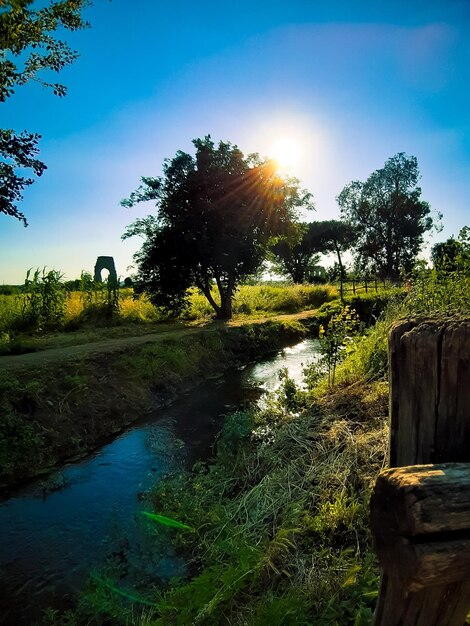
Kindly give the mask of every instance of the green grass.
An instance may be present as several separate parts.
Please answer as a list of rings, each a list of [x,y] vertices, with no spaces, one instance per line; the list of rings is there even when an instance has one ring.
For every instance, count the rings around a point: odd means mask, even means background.
[[[236,294],[233,306],[234,318],[238,319],[253,316],[274,315],[282,313],[295,313],[303,310],[317,308],[325,302],[338,298],[338,291],[336,287],[329,285],[320,286],[306,285],[295,285],[285,284],[280,286],[264,285],[241,285]],[[190,319],[199,319],[213,316],[213,311],[204,296],[193,289],[190,299],[190,307],[186,317]],[[217,297],[215,291],[213,296]]]
[[[378,293],[352,303],[365,323],[380,319],[348,345],[344,359],[338,366],[334,386],[317,379],[305,392],[286,380],[280,392],[262,409],[243,411],[228,417],[218,441],[215,457],[209,462],[196,465],[192,471],[174,474],[148,492],[145,508],[195,529],[194,533],[171,528],[164,537],[189,560],[191,574],[187,580],[174,581],[169,590],[148,589],[144,597],[155,605],[141,614],[136,604],[114,592],[111,584],[92,583],[69,623],[102,623],[152,625],[256,626],[275,625],[364,626],[370,624],[378,588],[378,572],[368,529],[369,496],[377,474],[384,465],[388,435],[387,335],[392,322],[401,316],[413,314],[468,314],[470,307],[466,276],[439,277],[428,272],[417,277],[408,296],[394,292],[389,302]],[[335,301],[321,305],[317,321],[323,323],[341,309],[341,303]]]
[[[16,354],[56,347],[63,347],[95,341],[105,338],[142,334],[148,332],[163,332],[176,323],[183,324],[205,323],[213,318],[213,311],[204,297],[195,290],[190,290],[189,307],[180,320],[169,320],[143,297],[134,299],[132,289],[121,289],[119,296],[119,306],[117,310],[110,310],[104,298],[106,293],[97,292],[90,302],[86,293],[72,292],[66,295],[64,317],[56,319],[54,328],[38,326],[25,311],[25,296],[21,294],[11,295],[0,295],[0,354]],[[240,286],[234,301],[234,319],[245,320],[287,313],[294,313],[317,307],[337,297],[337,288],[330,286],[302,286],[296,285],[260,286]]]
[[[377,323],[360,334],[344,353],[345,359],[338,365],[335,386],[321,380],[306,391],[293,388],[289,381],[265,409],[237,413],[226,420],[213,461],[196,466],[191,472],[176,474],[156,486],[148,495],[147,507],[196,529],[194,534],[176,531],[168,540],[189,559],[192,574],[186,581],[175,581],[169,590],[151,593],[155,606],[140,623],[134,612],[133,622],[156,626],[193,624],[243,626],[285,625],[356,626],[370,624],[378,588],[378,572],[368,529],[369,496],[378,471],[384,466],[388,434],[387,335],[392,322],[405,314],[469,313],[468,293],[455,276],[439,282],[440,298],[434,296],[436,278],[429,274],[417,282],[406,298],[396,292]],[[88,593],[83,607],[93,616],[94,598],[108,598],[107,620],[125,624],[134,610],[129,602],[118,601],[110,591],[95,585]],[[385,304],[372,295],[356,304],[364,321],[378,317]],[[340,309],[341,303],[333,302],[322,306],[318,315],[325,320]]]

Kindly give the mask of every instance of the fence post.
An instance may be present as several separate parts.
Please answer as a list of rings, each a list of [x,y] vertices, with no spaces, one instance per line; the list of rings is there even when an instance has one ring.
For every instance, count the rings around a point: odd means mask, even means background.
[[[364,279],[365,288],[365,292],[368,293],[368,284],[367,275]]]
[[[391,468],[437,463],[470,463],[470,318],[422,319],[399,321],[389,333],[390,425],[390,443],[389,462]],[[419,587],[407,585],[402,563],[398,570],[387,566],[382,557],[381,562],[385,567],[374,622],[374,626],[463,626],[470,603],[470,581],[468,577],[455,580],[437,579],[431,584]],[[393,508],[380,500],[379,476],[371,505],[373,511],[372,518],[377,520],[377,510],[388,509],[389,528],[385,517],[379,526],[372,521],[377,548],[380,555],[381,532],[388,533],[392,526]],[[445,533],[431,534],[431,541],[453,540]],[[470,532],[459,539],[465,541],[470,552]]]
[[[356,295],[355,280],[354,276],[352,279],[353,290],[353,294]]]

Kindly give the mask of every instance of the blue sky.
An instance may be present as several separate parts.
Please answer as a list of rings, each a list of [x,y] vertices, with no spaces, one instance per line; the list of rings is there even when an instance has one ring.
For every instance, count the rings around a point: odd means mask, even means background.
[[[214,139],[230,140],[244,151],[269,154],[276,137],[291,136],[302,146],[302,159],[293,172],[314,195],[317,210],[310,219],[331,219],[339,215],[335,197],[350,180],[363,180],[399,150],[417,156],[422,175],[423,198],[444,215],[444,231],[433,238],[440,241],[470,222],[470,4],[467,0],[387,1],[293,0],[226,3],[200,0],[164,3],[159,0],[98,0],[85,14],[93,27],[65,37],[81,55],[76,63],[61,73],[60,80],[68,86],[69,94],[61,100],[37,85],[24,86],[2,107],[1,127],[42,133],[41,154],[49,169],[26,193],[22,208],[31,224],[26,229],[17,221],[0,214],[0,283],[21,283],[28,267],[47,266],[62,270],[70,278],[78,277],[82,268],[91,271],[98,255],[114,255],[119,275],[126,276],[139,240],[120,241],[126,224],[150,211],[150,207],[122,208],[118,202],[137,187],[141,175],[159,175],[163,158],[173,156],[177,149],[191,150],[191,139],[210,133]]]

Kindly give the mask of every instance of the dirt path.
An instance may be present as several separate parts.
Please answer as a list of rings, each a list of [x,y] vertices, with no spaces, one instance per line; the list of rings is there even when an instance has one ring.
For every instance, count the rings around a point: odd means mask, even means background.
[[[292,321],[305,319],[314,315],[316,310],[307,310],[299,313],[243,320],[234,320],[229,322],[215,321],[205,326],[200,327],[168,330],[136,336],[130,336],[104,339],[99,341],[64,347],[48,349],[19,355],[7,356],[0,356],[0,371],[12,371],[25,368],[40,367],[59,362],[88,358],[104,354],[122,351],[129,347],[148,343],[152,343],[170,338],[176,338],[199,333],[213,332],[222,328],[239,327],[243,325],[264,323],[268,321]]]

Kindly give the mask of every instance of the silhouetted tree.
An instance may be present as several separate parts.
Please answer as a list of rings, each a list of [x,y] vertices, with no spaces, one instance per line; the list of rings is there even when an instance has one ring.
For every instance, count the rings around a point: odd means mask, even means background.
[[[132,206],[141,201],[154,200],[157,208],[157,215],[137,220],[126,229],[123,239],[138,234],[144,238],[144,244],[135,257],[138,271],[134,287],[137,292],[146,292],[153,303],[172,312],[179,312],[187,303],[187,289],[194,284],[204,294],[219,318],[230,318],[232,313],[232,300],[237,284],[246,277],[255,272],[265,258],[269,241],[272,237],[286,232],[294,217],[296,208],[310,205],[310,194],[301,190],[296,179],[283,178],[276,173],[274,163],[267,161],[261,161],[257,155],[244,156],[237,146],[224,142],[215,146],[211,137],[193,140],[196,151],[195,157],[179,150],[172,160],[165,160],[162,178],[142,178],[142,186],[127,199],[122,201],[123,206]],[[218,292],[218,302],[214,297],[212,288],[214,284]]]
[[[319,257],[316,242],[312,239],[311,232],[311,224],[303,223],[299,223],[294,225],[290,232],[284,237],[277,238],[270,247],[272,259],[276,270],[282,274],[286,274],[291,278],[293,282],[299,284],[307,282],[314,266],[318,263]]]
[[[435,270],[446,272],[453,272],[461,270],[469,271],[470,267],[470,230],[468,226],[461,229],[457,240],[452,236],[445,241],[437,243],[432,247],[431,256]]]
[[[272,247],[272,251],[278,264],[284,273],[288,274],[294,282],[299,283],[307,281],[311,272],[318,262],[320,254],[336,253],[340,269],[341,293],[342,298],[342,282],[345,276],[341,254],[350,248],[354,240],[354,229],[346,222],[338,220],[328,220],[296,224],[294,229],[286,236],[279,239]]]
[[[346,278],[346,274],[342,258],[342,254],[351,248],[355,241],[356,235],[355,230],[349,222],[338,220],[326,220],[324,221],[316,221],[310,224],[310,238],[312,247],[318,252],[323,254],[330,253],[334,253],[337,257],[339,269],[340,291],[340,297],[343,301],[343,282]]]
[[[51,88],[57,96],[66,95],[66,87],[60,84],[47,82],[41,78],[42,71],[47,69],[57,72],[75,60],[78,56],[65,42],[55,38],[52,33],[62,29],[74,30],[88,26],[81,18],[81,10],[91,2],[87,0],[58,0],[42,8],[32,9],[33,0],[2,0],[0,6],[0,103],[13,95],[16,87],[34,81],[47,88]],[[18,219],[27,227],[27,221],[23,213],[18,210],[17,205],[22,199],[23,189],[34,182],[32,178],[21,175],[17,170],[29,169],[37,176],[41,176],[46,168],[45,164],[37,159],[39,135],[26,132],[17,133],[13,130],[0,130],[0,212]]]
[[[421,189],[417,185],[420,175],[416,157],[399,153],[386,161],[384,167],[372,173],[365,182],[354,181],[345,187],[337,198],[343,217],[349,221],[356,230],[357,237],[355,247],[356,258],[363,269],[372,266],[384,277],[398,278],[401,270],[410,273],[423,242],[423,235],[432,228],[433,224],[428,203],[420,199]]]

